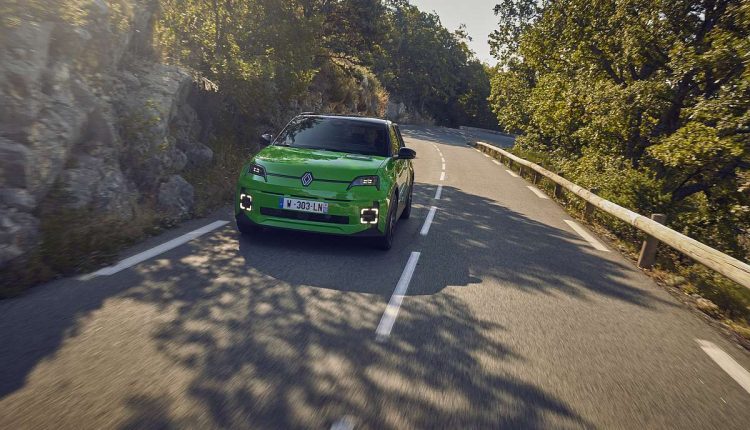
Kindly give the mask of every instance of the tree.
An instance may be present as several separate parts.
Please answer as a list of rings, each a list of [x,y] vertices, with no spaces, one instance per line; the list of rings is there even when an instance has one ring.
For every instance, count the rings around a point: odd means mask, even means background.
[[[566,1],[505,0],[494,9],[500,19],[498,30],[491,35],[492,50],[501,63],[492,78],[491,103],[501,124],[525,134],[520,145],[550,153],[584,183],[600,176],[604,166],[615,166],[620,175],[630,175],[650,197],[624,199],[634,209],[667,211],[678,227],[727,250],[743,254],[738,238],[750,228],[750,196],[740,185],[750,166],[750,115],[750,77],[748,70],[750,46],[750,2],[722,0],[624,0]],[[617,197],[618,189],[606,191]]]
[[[430,116],[445,126],[470,125],[496,127],[496,122],[491,116],[487,101],[489,94],[489,79],[481,63],[475,59],[466,42],[468,37],[463,26],[453,33],[444,28],[436,14],[422,12],[416,7],[403,0],[390,0],[385,23],[389,28],[381,53],[376,57],[374,69],[390,92],[419,112]]]

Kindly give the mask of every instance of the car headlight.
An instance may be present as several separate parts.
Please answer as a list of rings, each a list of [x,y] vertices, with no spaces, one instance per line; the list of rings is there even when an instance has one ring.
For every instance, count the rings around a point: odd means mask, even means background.
[[[354,179],[350,184],[348,188],[349,189],[356,186],[375,186],[379,191],[379,177],[375,175],[370,176],[361,176]]]
[[[267,181],[266,172],[264,167],[254,163],[251,163],[248,168],[247,173],[247,174],[261,177],[266,181]]]
[[[240,194],[239,199],[239,205],[240,209],[248,211],[252,211],[252,196],[243,192],[243,193]]]
[[[360,222],[363,224],[377,224],[378,220],[378,216],[379,210],[376,206],[372,208],[362,208],[360,212]]]

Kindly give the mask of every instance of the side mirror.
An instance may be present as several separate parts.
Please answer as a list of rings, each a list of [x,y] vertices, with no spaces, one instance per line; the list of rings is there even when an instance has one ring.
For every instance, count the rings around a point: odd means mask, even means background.
[[[274,140],[274,136],[273,135],[269,133],[264,133],[266,134],[261,135],[260,144],[262,146],[266,146],[270,145],[273,141]]]
[[[416,154],[415,150],[405,147],[403,147],[399,149],[396,159],[404,159],[408,160],[416,158]]]

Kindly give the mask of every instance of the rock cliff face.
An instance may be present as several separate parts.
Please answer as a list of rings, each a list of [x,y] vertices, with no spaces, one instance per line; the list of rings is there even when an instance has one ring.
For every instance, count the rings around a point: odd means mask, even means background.
[[[7,19],[0,28],[0,267],[30,251],[39,241],[39,206],[51,197],[66,207],[101,212],[127,220],[133,217],[136,206],[148,200],[167,217],[177,219],[189,216],[193,208],[193,188],[179,174],[187,165],[200,166],[211,162],[213,152],[199,140],[202,125],[189,101],[193,92],[200,91],[187,71],[155,62],[150,51],[150,31],[156,8],[156,2],[145,0],[75,0],[76,8],[83,15],[76,20],[53,11],[66,7],[66,1],[50,1],[48,13],[35,14],[17,10],[16,19]]]

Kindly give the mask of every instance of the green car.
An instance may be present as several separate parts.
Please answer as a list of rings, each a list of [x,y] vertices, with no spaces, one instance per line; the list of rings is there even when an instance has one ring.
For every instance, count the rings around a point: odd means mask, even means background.
[[[414,181],[414,172],[411,160],[415,158],[415,151],[406,147],[397,125],[388,120],[347,116],[303,114],[291,120],[278,136],[264,135],[263,140],[267,146],[250,159],[243,168],[238,181],[235,206],[237,227],[241,233],[251,233],[258,227],[279,228],[331,234],[372,237],[381,249],[390,249],[393,243],[394,231],[398,218],[405,219],[410,216]]]

